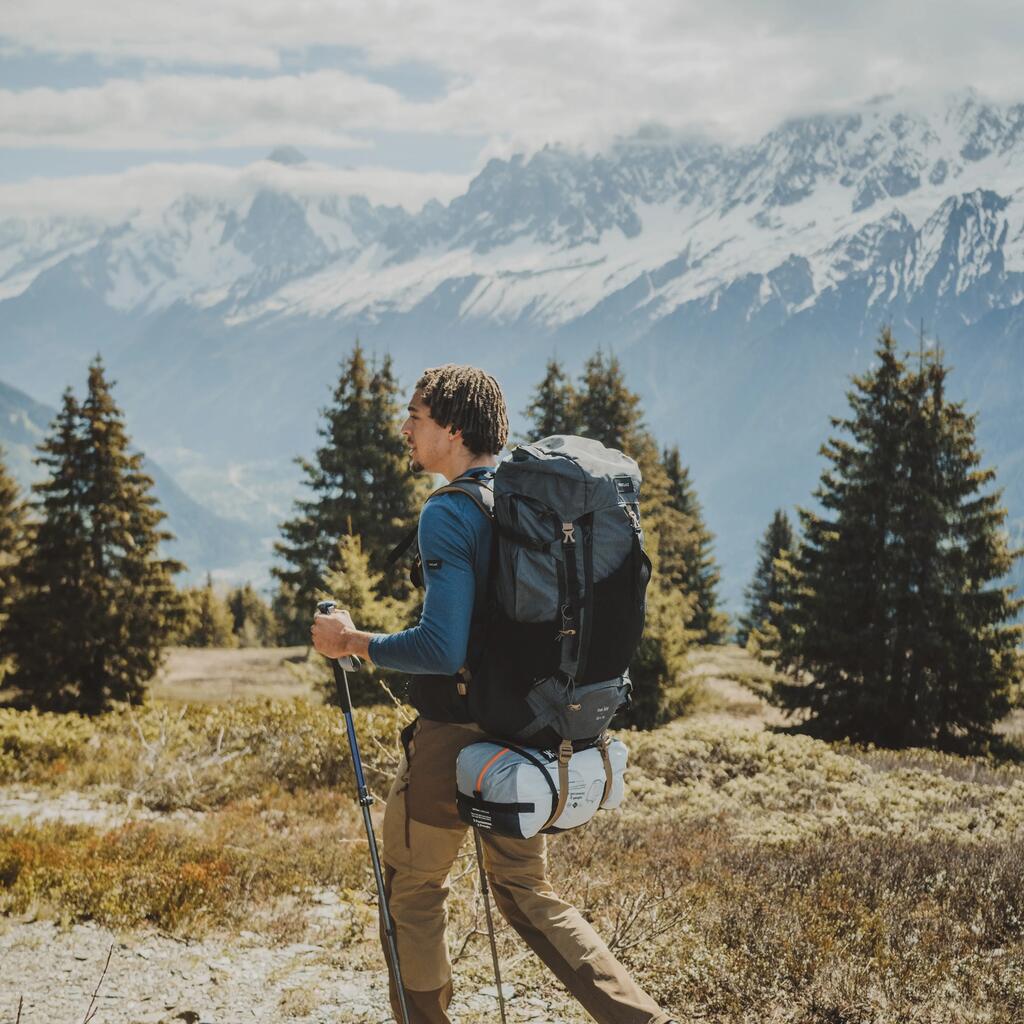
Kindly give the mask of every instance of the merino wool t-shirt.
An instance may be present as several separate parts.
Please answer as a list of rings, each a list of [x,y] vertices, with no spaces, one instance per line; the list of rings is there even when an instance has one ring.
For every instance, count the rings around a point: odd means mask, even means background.
[[[375,634],[369,642],[368,653],[372,662],[382,667],[415,674],[453,675],[466,663],[474,664],[479,651],[469,651],[470,626],[475,608],[485,600],[492,539],[492,522],[469,496],[445,492],[427,501],[420,515],[417,536],[425,585],[425,594],[421,618],[416,626],[395,634]],[[493,478],[496,467],[475,467],[463,475]]]

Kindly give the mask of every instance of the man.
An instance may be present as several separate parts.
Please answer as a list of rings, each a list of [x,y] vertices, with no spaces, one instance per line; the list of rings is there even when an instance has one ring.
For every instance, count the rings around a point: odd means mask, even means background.
[[[485,598],[491,548],[491,521],[469,496],[451,492],[437,495],[425,504],[419,520],[418,541],[426,593],[419,625],[395,635],[360,632],[346,611],[315,617],[312,633],[315,648],[330,659],[355,654],[382,666],[414,674],[409,699],[420,715],[403,733],[405,755],[388,796],[383,833],[385,881],[412,1024],[451,1024],[447,1012],[454,988],[445,932],[448,875],[467,831],[455,806],[455,762],[460,749],[483,736],[466,711],[461,670],[467,667],[469,680],[483,650],[479,622]],[[667,1015],[631,979],[584,918],[554,893],[546,875],[545,836],[520,841],[483,832],[485,868],[497,903],[506,919],[596,1020],[610,1024],[672,1024]],[[468,475],[485,483],[493,476],[508,435],[507,410],[499,384],[480,369],[450,364],[425,371],[418,381],[401,431],[409,445],[412,472],[440,473],[448,482]],[[399,1007],[393,980],[391,1000],[397,1016]]]

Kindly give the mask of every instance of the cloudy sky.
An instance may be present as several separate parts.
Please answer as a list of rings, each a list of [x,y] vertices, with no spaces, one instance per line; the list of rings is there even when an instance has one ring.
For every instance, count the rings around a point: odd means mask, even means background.
[[[330,0],[179,0],[167,5],[125,0],[6,0],[0,27],[0,188],[17,197],[57,196],[62,190],[45,179],[70,178],[140,186],[176,176],[246,166],[281,144],[297,146],[328,173],[377,199],[418,204],[430,195],[454,196],[487,158],[558,142],[593,147],[650,125],[737,141],[756,138],[787,116],[846,108],[884,92],[924,99],[969,85],[993,100],[1024,99],[1024,20],[1018,0],[976,0],[975,4],[913,0],[835,3],[753,0],[627,2],[620,0],[517,0],[516,4],[458,0],[352,3]]]

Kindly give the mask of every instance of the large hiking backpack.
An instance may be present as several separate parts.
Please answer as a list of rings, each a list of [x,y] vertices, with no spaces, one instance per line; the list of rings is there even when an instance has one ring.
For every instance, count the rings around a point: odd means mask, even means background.
[[[584,749],[600,740],[614,713],[627,701],[631,687],[627,669],[642,634],[651,564],[645,552],[639,513],[640,470],[633,459],[592,439],[571,435],[555,435],[519,447],[496,468],[492,495],[484,492],[487,485],[473,477],[458,478],[435,493],[463,490],[495,523],[482,659],[470,676],[468,668],[461,672],[470,717],[491,735],[529,746],[566,751]]]

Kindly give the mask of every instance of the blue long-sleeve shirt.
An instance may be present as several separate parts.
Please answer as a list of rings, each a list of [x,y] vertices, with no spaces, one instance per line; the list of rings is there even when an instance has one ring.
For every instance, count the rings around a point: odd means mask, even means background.
[[[479,652],[469,652],[470,625],[476,605],[485,600],[491,545],[492,524],[472,499],[461,494],[445,493],[429,499],[420,514],[417,536],[426,591],[420,621],[416,626],[394,634],[374,634],[369,643],[368,651],[371,662],[382,667],[415,674],[453,675]],[[495,467],[475,467],[464,475],[493,476]]]

